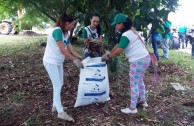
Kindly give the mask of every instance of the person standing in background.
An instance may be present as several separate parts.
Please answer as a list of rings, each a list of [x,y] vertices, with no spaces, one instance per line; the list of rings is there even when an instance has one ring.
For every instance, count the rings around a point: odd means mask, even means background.
[[[162,35],[158,32],[157,33],[157,28],[156,27],[153,23],[152,26],[148,36],[146,39],[147,41],[151,36],[152,47],[154,51],[154,53],[158,61],[159,61],[159,58],[158,47],[161,43],[162,39]]]
[[[179,39],[180,44],[182,44],[182,49],[186,48],[184,46],[184,45],[186,37],[187,27],[185,25],[181,25],[178,29],[178,33]]]
[[[164,33],[162,34],[163,38],[162,44],[163,52],[163,56],[162,57],[166,59],[170,58],[169,57],[169,48],[171,36],[171,27],[172,23],[169,21],[168,20],[167,18],[166,18],[163,23]]]
[[[187,44],[189,39],[191,46],[191,58],[194,59],[194,25],[190,26],[192,27],[186,32],[188,32],[187,35],[187,39],[186,42],[187,40]]]
[[[100,17],[97,13],[93,13],[90,19],[90,23],[91,23],[90,25],[85,27],[82,31],[82,38],[84,39],[83,42],[87,45],[90,39],[95,39],[99,41],[97,42],[102,42],[103,37],[102,36],[103,32],[102,34],[102,30],[100,24]],[[90,51],[86,45],[86,48],[84,50],[84,58],[89,57],[87,56],[92,57],[97,57],[101,55],[97,53],[94,55],[91,51],[91,49]]]

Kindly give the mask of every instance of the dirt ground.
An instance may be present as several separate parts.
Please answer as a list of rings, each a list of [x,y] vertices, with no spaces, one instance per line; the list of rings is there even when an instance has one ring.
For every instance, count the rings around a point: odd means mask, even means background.
[[[154,84],[153,77],[153,72],[152,68],[149,68],[145,76],[145,83],[147,91],[149,107],[145,109],[138,106],[138,113],[133,115],[126,115],[121,113],[120,109],[129,105],[130,99],[128,80],[128,72],[124,71],[119,71],[119,73],[113,74],[109,72],[110,90],[110,96],[111,100],[105,103],[94,104],[76,108],[72,107],[74,106],[77,94],[79,77],[79,70],[73,65],[71,61],[67,61],[64,65],[65,77],[65,83],[61,92],[63,105],[67,107],[67,112],[75,119],[76,123],[71,123],[56,119],[57,113],[51,114],[52,100],[52,87],[51,82],[42,64],[42,60],[44,49],[44,47],[37,45],[37,52],[21,53],[16,54],[13,56],[4,56],[0,57],[0,126],[25,126],[23,125],[32,126],[194,126],[194,80],[190,72],[183,69],[173,64],[169,64],[159,63],[159,67],[158,71],[159,77],[159,84]],[[176,80],[188,88],[184,91],[177,91],[169,84]]]

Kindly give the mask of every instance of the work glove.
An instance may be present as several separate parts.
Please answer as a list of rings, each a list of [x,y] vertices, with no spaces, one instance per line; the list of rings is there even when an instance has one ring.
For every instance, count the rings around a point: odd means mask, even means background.
[[[109,56],[108,55],[110,54],[110,51],[106,51],[106,52],[103,56],[102,54],[101,60],[104,61],[109,61],[111,59],[107,57]]]
[[[81,62],[84,58],[82,57],[78,57],[78,58]]]
[[[82,60],[76,59],[72,61],[74,62],[73,63],[77,66],[76,67],[80,69],[80,68],[84,68],[83,63],[80,61]]]

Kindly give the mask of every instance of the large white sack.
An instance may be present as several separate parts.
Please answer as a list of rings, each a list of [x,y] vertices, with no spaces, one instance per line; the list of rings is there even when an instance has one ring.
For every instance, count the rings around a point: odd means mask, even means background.
[[[78,92],[76,102],[74,106],[75,107],[87,105],[94,103],[98,103],[107,101],[110,99],[109,96],[109,81],[108,76],[107,65],[105,62],[101,62],[101,57],[93,58],[88,57],[81,62],[84,64],[84,68],[80,70],[80,78],[78,88]]]

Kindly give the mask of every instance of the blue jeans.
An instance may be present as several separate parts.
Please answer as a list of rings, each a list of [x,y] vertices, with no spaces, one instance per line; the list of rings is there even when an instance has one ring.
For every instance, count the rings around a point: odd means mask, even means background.
[[[154,51],[155,57],[156,55],[157,60],[159,60],[158,45],[159,47],[161,39],[155,40],[156,39],[152,39],[152,47]]]
[[[185,37],[185,33],[181,32],[178,32],[179,38],[179,42],[182,43],[182,49],[184,49]]]
[[[169,45],[170,39],[164,38],[162,42],[163,54],[163,58],[168,58],[169,56]]]

